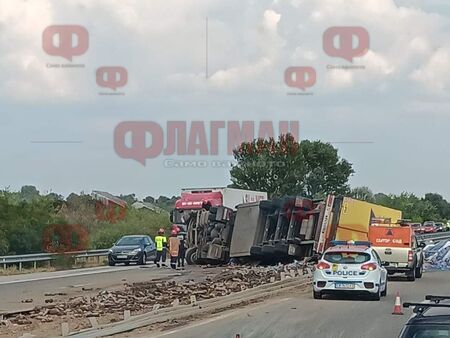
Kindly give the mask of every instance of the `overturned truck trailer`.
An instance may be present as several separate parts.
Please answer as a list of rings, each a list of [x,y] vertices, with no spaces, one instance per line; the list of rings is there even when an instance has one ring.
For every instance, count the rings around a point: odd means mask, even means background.
[[[298,259],[312,256],[319,241],[326,208],[326,202],[322,200],[314,200],[298,197],[286,197],[284,198],[239,205],[237,209],[230,249],[230,257],[240,258],[249,257],[260,260],[269,261],[286,261],[293,258]]]
[[[285,197],[280,199],[266,200],[238,205],[236,211],[226,207],[221,206],[192,211],[189,215],[187,222],[187,238],[188,248],[186,258],[189,264],[220,263],[226,262],[231,258],[271,261],[287,261],[311,256],[316,251],[318,243],[320,243],[322,225],[327,223],[327,201],[321,200],[316,201],[299,197]]]
[[[367,241],[370,226],[378,218],[386,218],[395,223],[403,217],[401,211],[354,199],[348,197],[329,195],[325,200],[315,200],[299,197],[287,197],[244,204],[239,204],[236,211],[222,206],[201,209],[190,213],[187,229],[188,246],[187,257],[188,264],[221,263],[227,262],[230,258],[258,260],[270,262],[282,262],[294,259],[298,260],[322,253],[330,246],[332,240],[358,240]]]

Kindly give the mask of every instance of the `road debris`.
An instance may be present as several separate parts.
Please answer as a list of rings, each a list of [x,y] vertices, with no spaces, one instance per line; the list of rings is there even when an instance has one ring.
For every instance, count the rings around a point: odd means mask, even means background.
[[[198,282],[191,280],[180,282],[160,280],[127,284],[122,290],[103,290],[92,296],[77,296],[64,301],[50,298],[45,300],[45,305],[36,307],[27,314],[8,314],[4,316],[14,324],[23,325],[30,324],[32,320],[43,323],[53,321],[58,318],[92,318],[114,313],[131,315],[148,311],[156,311],[161,308],[191,304],[194,298],[194,304],[202,300],[220,297],[277,281],[281,280],[282,275],[285,279],[309,273],[308,266],[298,261],[288,265],[266,266],[229,266],[223,269],[219,274],[206,277],[204,281]]]

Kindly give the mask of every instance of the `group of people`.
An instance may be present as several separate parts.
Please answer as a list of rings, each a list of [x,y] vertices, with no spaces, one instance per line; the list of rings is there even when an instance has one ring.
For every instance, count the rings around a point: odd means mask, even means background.
[[[156,257],[154,263],[158,266],[156,267],[166,266],[166,252],[168,251],[170,258],[170,264],[172,269],[180,268],[184,268],[185,255],[186,251],[185,235],[180,234],[180,229],[174,224],[172,227],[170,236],[168,240],[165,234],[165,230],[162,228],[159,229],[158,234],[155,238],[156,248]]]

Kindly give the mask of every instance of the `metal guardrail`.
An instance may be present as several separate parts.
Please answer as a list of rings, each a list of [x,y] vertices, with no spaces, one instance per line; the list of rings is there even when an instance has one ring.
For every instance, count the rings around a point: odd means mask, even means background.
[[[37,262],[41,262],[46,261],[50,263],[52,261],[63,255],[68,256],[74,257],[76,259],[95,257],[99,258],[103,256],[108,256],[108,249],[99,249],[95,250],[91,250],[81,251],[62,253],[41,253],[20,255],[0,256],[0,264],[3,265],[3,269],[6,269],[8,265],[13,265],[18,264],[19,268],[21,272],[23,263],[33,263],[35,269],[37,265]]]
[[[92,250],[80,251],[64,253],[41,253],[20,255],[0,256],[0,265],[3,265],[3,269],[6,269],[8,265],[18,264],[19,268],[19,272],[21,269],[22,271],[23,263],[33,263],[35,269],[37,265],[37,262],[41,262],[45,261],[50,262],[55,259],[62,255],[75,257],[73,258],[78,259],[93,257],[97,257],[99,258],[108,255],[108,249],[98,249],[96,250]],[[422,242],[430,240],[439,240],[450,239],[450,231],[443,232],[428,234],[417,234],[416,237],[419,242]]]
[[[450,231],[445,231],[447,232],[442,232],[427,234],[417,234],[416,237],[419,242],[422,242],[430,240],[442,240],[449,239],[450,241]]]

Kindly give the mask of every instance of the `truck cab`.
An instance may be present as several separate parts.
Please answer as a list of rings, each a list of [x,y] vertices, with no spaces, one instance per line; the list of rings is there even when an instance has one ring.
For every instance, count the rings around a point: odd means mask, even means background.
[[[415,236],[414,231],[411,226],[402,226],[398,224],[393,224],[389,225],[382,225],[370,226],[369,233],[369,239],[373,247],[377,252],[390,275],[397,273],[405,273],[408,280],[413,281],[417,278],[421,278],[423,271],[424,255],[422,249]]]

